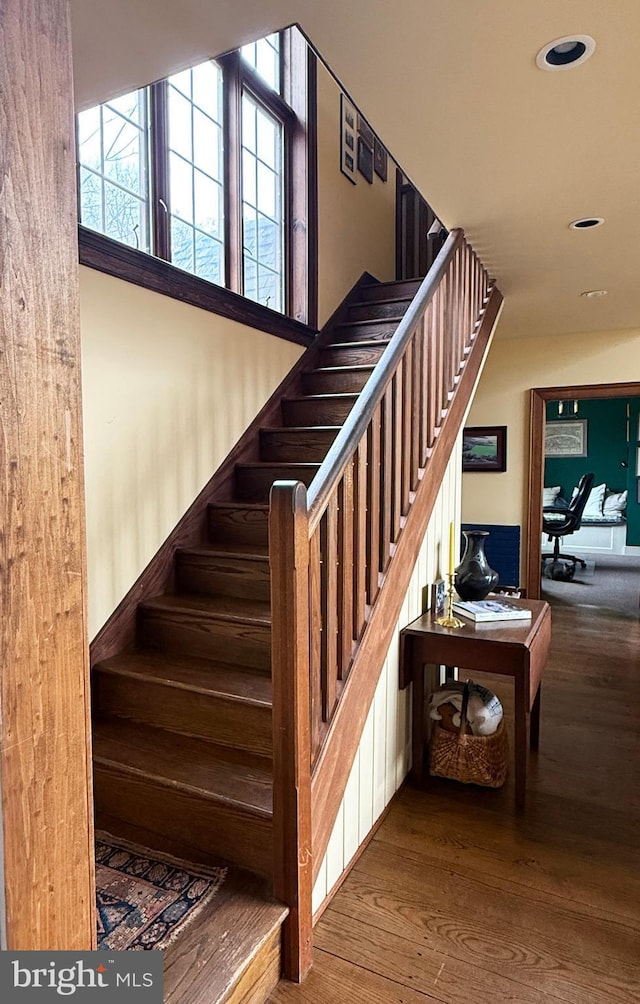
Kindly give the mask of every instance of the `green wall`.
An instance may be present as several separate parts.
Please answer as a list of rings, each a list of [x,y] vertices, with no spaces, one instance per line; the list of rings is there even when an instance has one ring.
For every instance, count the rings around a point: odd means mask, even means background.
[[[545,463],[545,486],[561,485],[563,495],[568,501],[582,474],[593,470],[595,486],[604,482],[613,492],[628,489],[627,527],[627,545],[640,545],[640,506],[637,500],[637,478],[636,463],[640,414],[640,398],[611,398],[579,401],[577,415],[573,411],[573,402],[564,402],[564,416],[558,416],[558,402],[547,402],[546,421],[569,421],[576,419],[587,419],[587,442],[588,456],[582,457],[546,458]],[[629,409],[629,422],[626,416]]]

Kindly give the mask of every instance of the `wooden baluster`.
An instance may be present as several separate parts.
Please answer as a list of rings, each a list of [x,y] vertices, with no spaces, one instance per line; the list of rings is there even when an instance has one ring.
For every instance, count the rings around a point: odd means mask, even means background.
[[[473,282],[472,278],[473,274],[473,259],[471,249],[467,244],[467,249],[466,258],[467,262],[466,279],[466,288],[465,292],[468,314],[468,330],[465,336],[467,343],[471,341],[474,329],[475,321],[475,304],[473,303],[472,290]]]
[[[423,411],[422,406],[422,389],[424,385],[422,378],[422,352],[424,320],[423,316],[416,329],[411,344],[411,357],[410,368],[411,390],[410,434],[411,446],[409,464],[409,488],[412,492],[417,489],[419,481],[418,475],[421,464],[421,451]]]
[[[438,431],[442,425],[445,403],[444,373],[445,371],[444,311],[443,298],[444,289],[439,287],[437,298],[436,323],[436,333],[435,337],[436,357],[437,401],[436,424]]]
[[[409,510],[410,500],[410,493],[412,488],[414,464],[418,465],[414,455],[415,451],[414,442],[414,418],[413,414],[414,404],[414,335],[407,347],[403,361],[402,404],[403,427],[402,440],[402,515],[406,516]]]
[[[347,677],[351,661],[353,645],[354,599],[354,478],[354,465],[353,460],[346,468],[338,489],[338,601],[337,606],[338,628],[338,678],[343,681]]]
[[[337,491],[331,495],[327,509],[321,521],[322,589],[321,601],[322,607],[321,668],[323,713],[323,721],[329,722],[336,703],[336,687],[338,676],[338,652],[337,643],[338,637],[337,612],[338,590],[338,530]]]
[[[381,407],[377,406],[367,431],[367,583],[368,603],[372,605],[377,595],[379,588],[380,519],[381,450]]]
[[[321,533],[319,525],[313,534],[309,543],[309,632],[311,711],[311,746],[313,763],[319,751],[322,739],[323,708],[322,689],[322,654],[321,650],[322,630],[322,603],[321,599],[322,581],[322,569],[320,539]]]
[[[403,404],[404,370],[405,359],[400,362],[392,381],[391,391],[393,423],[392,427],[393,431],[391,440],[392,500],[392,515],[390,543],[395,543],[398,539],[400,531],[403,508],[404,483],[403,470],[403,437],[404,431]]]
[[[424,437],[421,455],[422,467],[426,465],[427,459],[434,442],[435,428],[435,409],[436,389],[435,372],[436,364],[434,347],[435,305],[433,301],[429,305],[425,318],[423,346],[423,405],[425,418],[423,433]]]
[[[456,257],[456,307],[455,307],[458,348],[458,370],[459,372],[466,357],[467,337],[462,323],[464,300],[465,293],[464,289],[463,274],[464,248],[460,247]]]
[[[430,443],[429,416],[429,373],[430,359],[428,351],[428,335],[431,312],[431,304],[421,319],[417,335],[417,357],[415,369],[417,377],[418,397],[418,468],[424,468]],[[417,473],[414,488],[417,487]]]
[[[359,445],[354,460],[354,592],[353,615],[353,636],[358,641],[365,626],[367,587],[367,441],[365,436]]]
[[[312,958],[312,884],[309,653],[309,552],[308,523],[305,486],[294,482],[277,482],[271,490],[269,519],[272,610],[271,645],[272,649],[273,705],[273,804],[274,896],[289,907],[283,937],[283,966],[288,979],[301,980],[310,969]]]
[[[387,386],[382,401],[381,459],[380,512],[380,532],[378,566],[381,572],[385,572],[389,559],[389,549],[392,538],[392,532],[394,475],[393,466],[393,438],[394,432],[393,399],[393,383]]]

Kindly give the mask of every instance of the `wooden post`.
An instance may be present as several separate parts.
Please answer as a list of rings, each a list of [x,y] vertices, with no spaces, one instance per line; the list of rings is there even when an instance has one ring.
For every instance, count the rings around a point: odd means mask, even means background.
[[[0,468],[3,480],[0,549],[0,664],[0,760],[6,943],[9,949],[88,949],[95,946],[95,895],[90,774],[85,586],[86,582],[81,407],[77,226],[69,0],[3,0],[0,39],[0,216],[2,220],[0,266]]]
[[[269,544],[271,573],[273,716],[273,763],[274,777],[273,804],[274,894],[288,906],[290,911],[284,929],[283,961],[284,976],[300,982],[309,970],[312,960],[312,901],[310,697],[309,672],[309,545],[306,489],[301,483],[280,481],[273,485],[270,498]]]

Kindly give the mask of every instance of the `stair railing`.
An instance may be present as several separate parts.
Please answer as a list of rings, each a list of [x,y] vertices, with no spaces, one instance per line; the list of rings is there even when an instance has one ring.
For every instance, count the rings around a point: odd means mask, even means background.
[[[461,230],[452,231],[307,490],[298,482],[276,482],[271,491],[270,536],[272,599],[272,651],[274,738],[274,808],[275,892],[292,910],[285,931],[285,972],[292,978],[302,978],[311,963],[311,921],[312,855],[325,850],[313,838],[310,812],[327,808],[316,794],[318,774],[324,771],[326,788],[338,760],[323,749],[349,678],[368,642],[374,609],[421,482],[429,470],[429,463],[484,319],[492,330],[502,298]]]

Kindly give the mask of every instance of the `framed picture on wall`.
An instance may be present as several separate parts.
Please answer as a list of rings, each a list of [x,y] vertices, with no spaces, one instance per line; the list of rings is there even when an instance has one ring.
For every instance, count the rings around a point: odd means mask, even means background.
[[[340,163],[341,171],[353,184],[357,184],[357,144],[358,140],[357,127],[358,117],[355,107],[344,94],[341,94],[341,114],[340,118],[341,128]]]
[[[463,438],[462,467],[463,472],[506,472],[506,426],[499,427],[468,427],[463,430]]]
[[[375,172],[382,181],[386,182],[388,169],[387,151],[376,135],[374,138],[374,168]]]
[[[367,145],[360,135],[358,138],[358,159],[357,164],[359,172],[363,175],[370,185],[373,181],[373,148]]]
[[[545,457],[584,457],[588,456],[587,443],[587,419],[578,419],[580,420],[547,421],[545,425]]]

